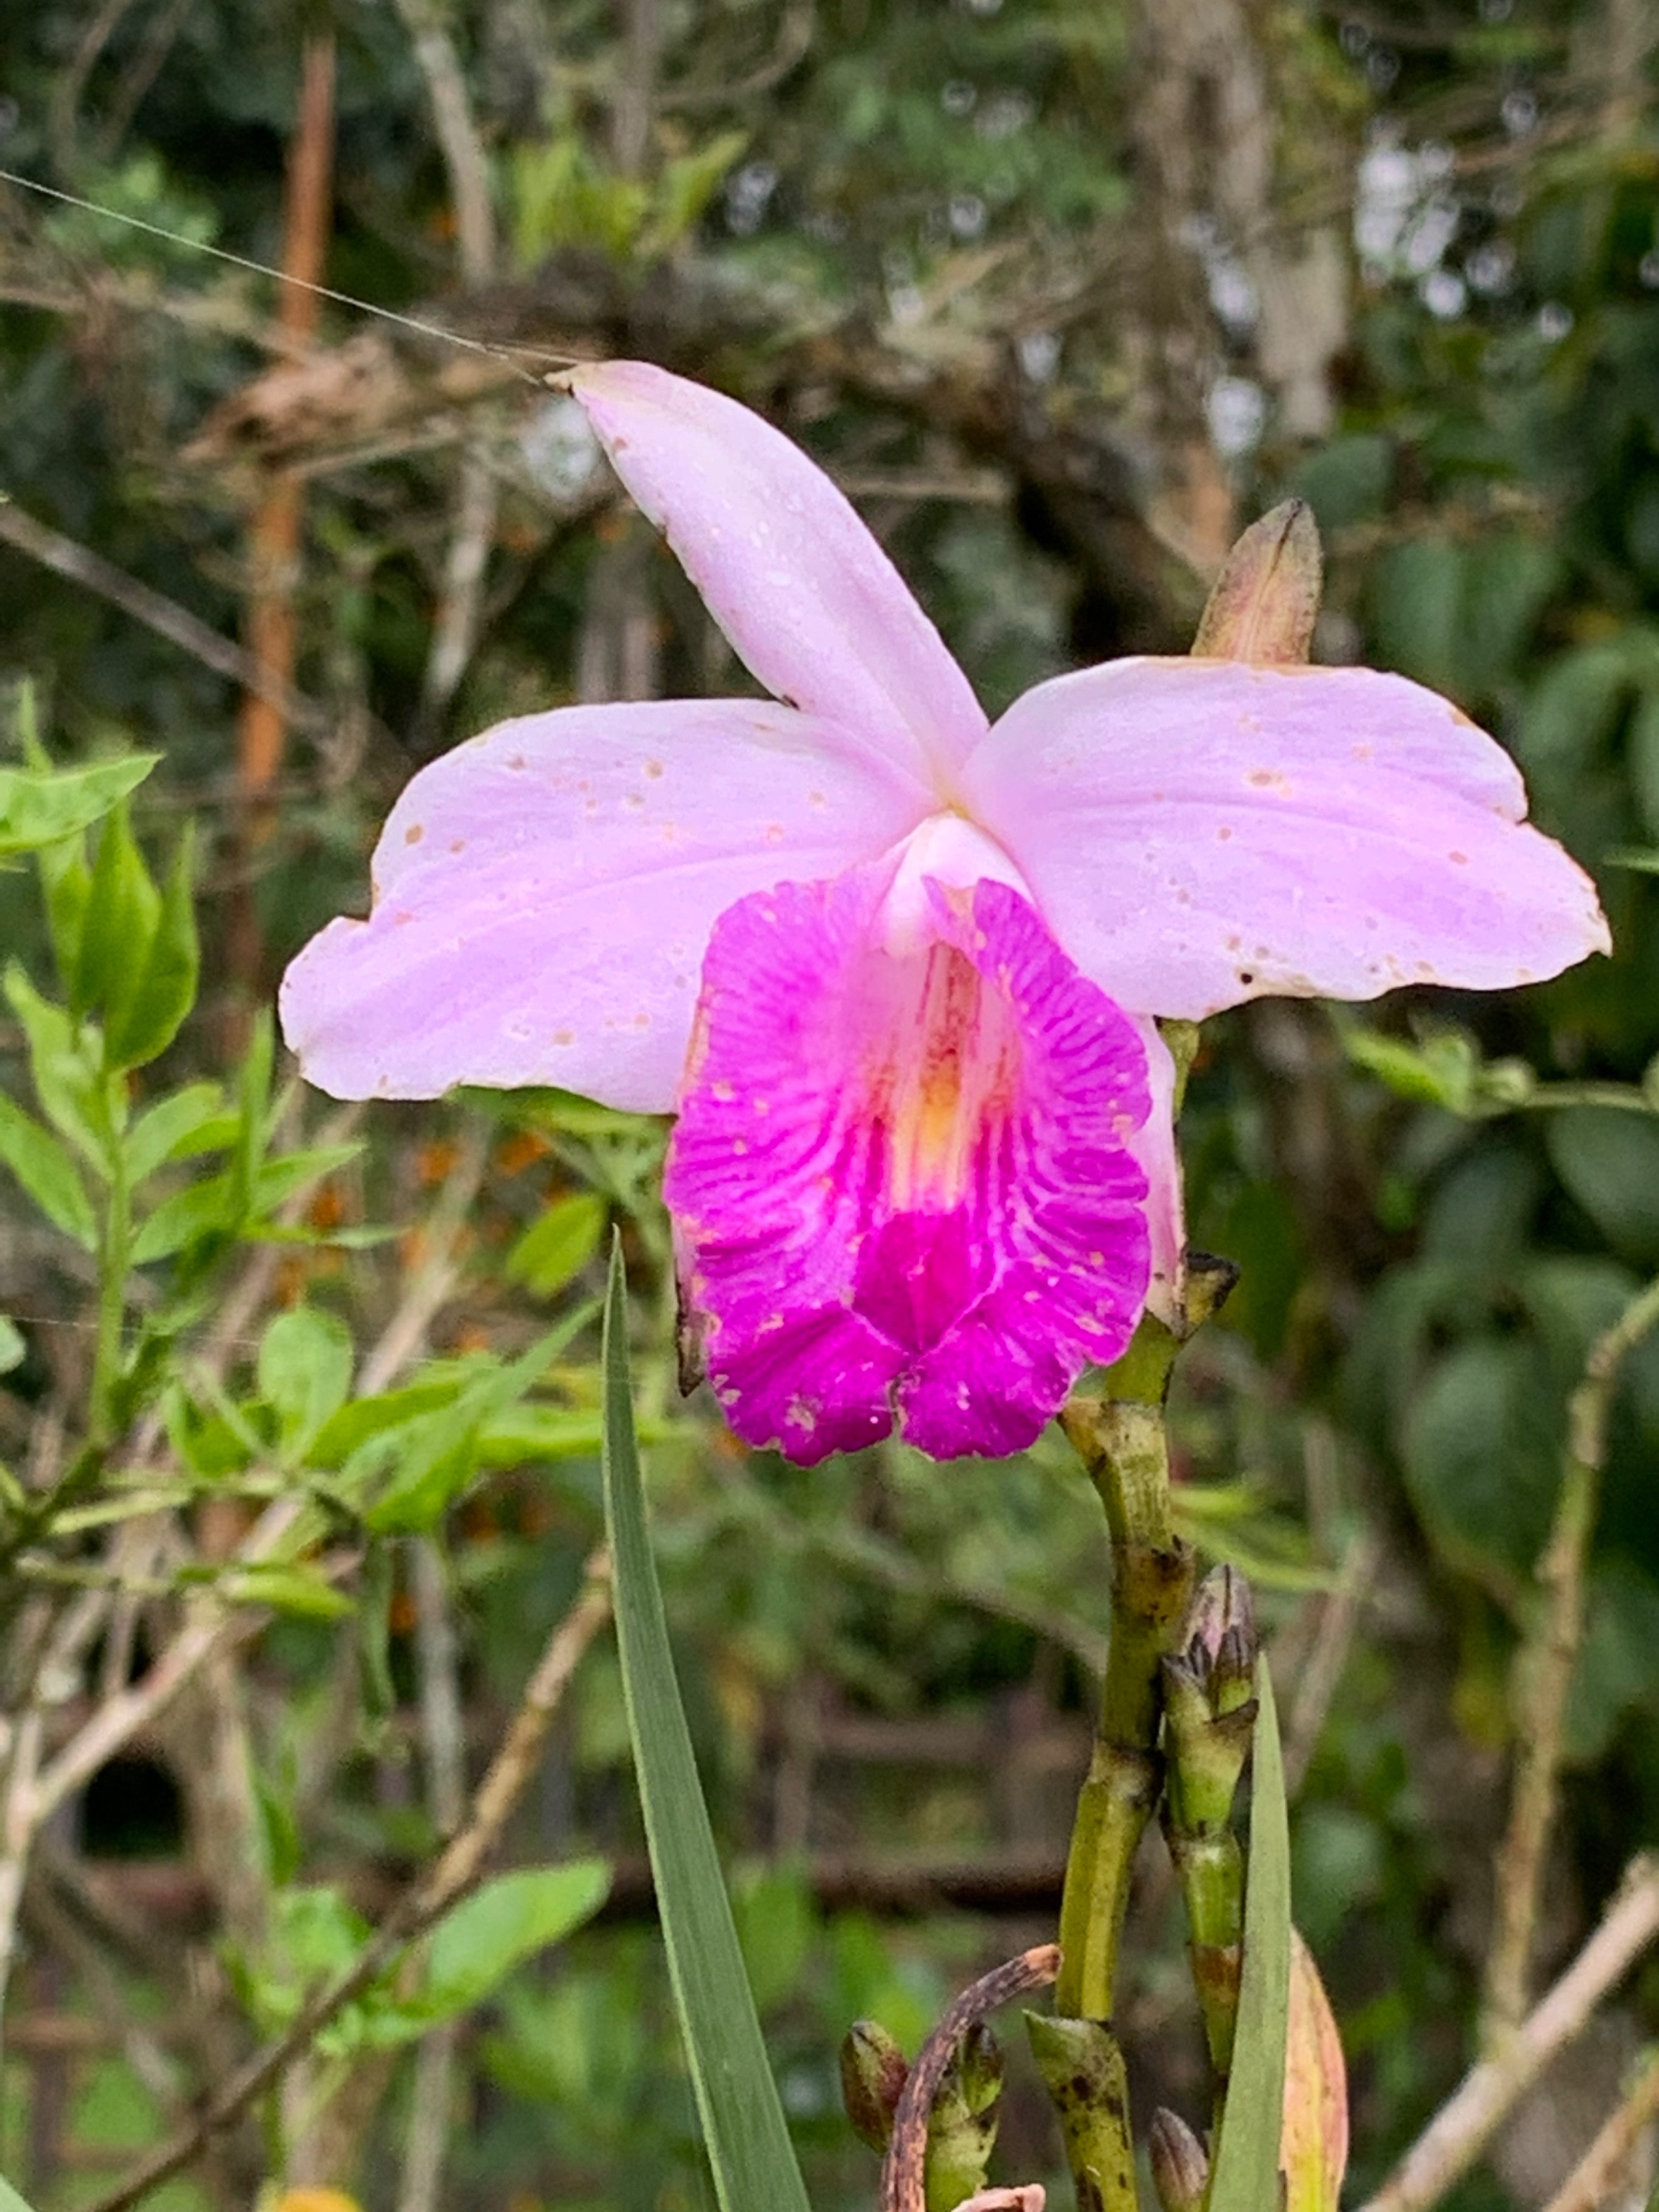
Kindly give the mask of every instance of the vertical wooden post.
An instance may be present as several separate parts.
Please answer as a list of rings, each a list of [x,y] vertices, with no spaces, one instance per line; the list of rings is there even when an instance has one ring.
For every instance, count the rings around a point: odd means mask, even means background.
[[[314,336],[320,301],[305,288],[322,282],[331,216],[336,50],[331,31],[309,36],[303,51],[300,97],[286,174],[282,270],[291,282],[281,287],[276,320],[284,337],[296,352]],[[266,696],[247,692],[242,700],[237,736],[240,869],[233,899],[229,942],[232,984],[244,1000],[262,997],[263,939],[257,916],[252,872],[255,855],[271,834],[276,817],[271,793],[283,762],[288,728],[280,709]],[[298,648],[296,601],[303,500],[301,479],[283,468],[275,472],[250,520],[248,543],[251,580],[245,632],[247,648],[264,669],[287,684],[294,679]]]

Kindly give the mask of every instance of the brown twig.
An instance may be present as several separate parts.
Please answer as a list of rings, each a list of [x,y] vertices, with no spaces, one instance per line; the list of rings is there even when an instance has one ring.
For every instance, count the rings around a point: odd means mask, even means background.
[[[1059,1947],[1050,1944],[1032,1948],[981,1978],[956,1997],[923,2045],[900,2098],[881,2175],[880,2212],[926,2212],[925,2172],[929,2120],[933,2102],[957,2047],[969,2030],[1006,2002],[1054,1982],[1061,1964]]]
[[[88,2212],[127,2212],[153,2190],[189,2165],[204,2146],[239,2117],[346,2007],[380,1979],[405,1947],[428,1931],[476,1882],[536,1767],[553,1720],[580,1660],[610,1614],[609,1567],[602,1551],[589,1559],[583,1589],[549,1639],[500,1747],[474,1795],[466,1821],[431,1867],[404,1892],[352,1966],[310,2001],[284,2033],[269,2042],[235,2070],[192,2124],[138,2164],[116,2187],[95,2201]]]
[[[311,732],[327,730],[334,720],[327,708],[271,673],[254,657],[171,599],[143,584],[89,549],[47,526],[9,501],[0,504],[0,540],[64,578],[99,596],[228,680],[266,697],[288,721]]]
[[[1626,1357],[1659,1320],[1659,1279],[1638,1295],[1593,1346],[1569,1407],[1565,1462],[1551,1533],[1536,1571],[1545,1600],[1522,1644],[1515,1663],[1516,1771],[1510,1820],[1495,1859],[1496,1922],[1485,1978],[1483,2032],[1490,2045],[1500,2039],[1525,2011],[1547,1846],[1553,1821],[1567,1698],[1582,1636],[1584,1569],[1596,1513],[1613,1389]]]
[[[1602,2126],[1585,2154],[1546,2208],[1546,2212],[1596,2212],[1611,2203],[1629,2178],[1628,2168],[1644,2130],[1659,2115],[1659,2053],[1651,2053],[1640,2066],[1620,2103]]]
[[[1571,1965],[1526,2020],[1474,2067],[1362,2212],[1423,2212],[1439,2200],[1477,2160],[1509,2111],[1559,2051],[1581,2032],[1595,2007],[1659,1933],[1659,1858],[1646,1856],[1633,1862],[1601,1923]]]

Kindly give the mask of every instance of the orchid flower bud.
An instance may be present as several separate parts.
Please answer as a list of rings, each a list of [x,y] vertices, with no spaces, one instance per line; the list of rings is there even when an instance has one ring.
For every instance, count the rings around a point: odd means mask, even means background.
[[[1223,659],[1259,664],[1301,664],[1308,660],[1322,595],[1322,556],[1317,526],[1308,503],[1294,499],[1281,503],[1247,529],[1234,544],[1211,592],[1191,650],[1194,657]]]
[[[864,2019],[854,2023],[843,2039],[839,2054],[843,2102],[851,2125],[861,2141],[878,2154],[884,2154],[891,2136],[896,2114],[909,2071],[908,2063],[895,2039],[876,2021]]]
[[[1148,2148],[1152,2179],[1163,2212],[1200,2212],[1208,2186],[1209,2164],[1206,2151],[1192,2129],[1177,2114],[1161,2106],[1153,2114],[1149,2129]]]

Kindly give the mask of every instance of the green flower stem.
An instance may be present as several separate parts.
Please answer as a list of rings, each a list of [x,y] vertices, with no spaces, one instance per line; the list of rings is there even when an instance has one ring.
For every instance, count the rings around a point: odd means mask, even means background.
[[[111,1144],[108,1195],[100,1255],[100,1287],[94,1371],[89,1398],[89,1438],[94,1444],[108,1446],[116,1429],[113,1401],[122,1359],[127,1285],[132,1245],[131,1194],[125,1149],[118,1140]]]
[[[1244,1864],[1231,1825],[1234,1799],[1251,1743],[1258,1708],[1254,1689],[1258,1661],[1254,1613],[1247,1583],[1224,1565],[1206,1577],[1183,1626],[1184,1650],[1164,1662],[1164,1739],[1168,1785],[1164,1816],[1166,1837],[1182,1885],[1188,1915],[1191,1959],[1212,2067],[1224,2088],[1231,2069],[1237,2022],[1244,1914]]]
[[[1121,2052],[1109,2028],[1097,2021],[1027,2014],[1026,2022],[1034,2059],[1060,2120],[1079,2212],[1139,2212],[1126,2073]]]
[[[1075,1396],[1062,1413],[1063,1425],[1103,1504],[1111,1540],[1113,1577],[1109,1656],[1091,1764],[1081,1790],[1069,1853],[1060,1917],[1061,1967],[1055,2006],[1060,2015],[1104,2022],[1112,2017],[1117,1959],[1134,1855],[1158,1797],[1162,1771],[1157,1751],[1162,1711],[1161,1668],[1178,1634],[1194,1586],[1194,1556],[1173,1528],[1164,1404],[1174,1364],[1183,1342],[1220,1305],[1237,1276],[1230,1264],[1191,1255],[1180,1331],[1146,1314],[1127,1350],[1109,1371],[1103,1396]]]
[[[1218,1835],[1183,1838],[1171,1831],[1168,1840],[1181,1882],[1188,1920],[1190,1959],[1212,2069],[1223,2086],[1231,2070],[1242,1966],[1244,1864],[1239,1841],[1229,1830]]]

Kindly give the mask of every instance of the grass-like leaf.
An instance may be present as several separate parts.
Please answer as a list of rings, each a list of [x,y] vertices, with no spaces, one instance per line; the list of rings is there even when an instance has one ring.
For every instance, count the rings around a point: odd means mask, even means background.
[[[1280,2201],[1279,2171],[1289,2002],[1291,1908],[1288,1824],[1282,1758],[1271,1680],[1265,1657],[1258,1665],[1259,1711],[1254,1736],[1250,1832],[1244,1917],[1243,1958],[1233,2064],[1218,2134],[1207,2212],[1276,2212]]]
[[[625,1287],[619,1244],[613,1244],[604,1324],[604,1480],[607,1525],[613,1563],[615,1608],[627,1712],[672,1986],[715,2188],[722,2212],[810,2212],[756,2014],[698,1778],[671,1654],[663,1605],[649,1543],[632,1412],[627,1354]]]

